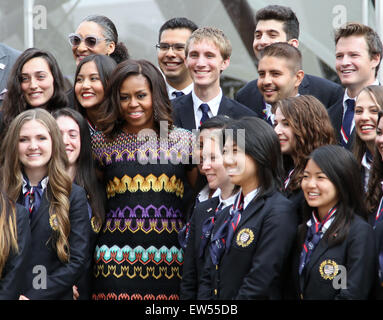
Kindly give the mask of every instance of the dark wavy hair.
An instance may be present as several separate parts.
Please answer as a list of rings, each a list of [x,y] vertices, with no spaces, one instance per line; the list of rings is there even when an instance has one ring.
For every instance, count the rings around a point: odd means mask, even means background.
[[[21,88],[21,78],[23,66],[31,59],[39,57],[44,59],[48,64],[54,80],[54,91],[53,95],[46,105],[38,106],[50,112],[67,106],[68,104],[67,96],[64,89],[64,78],[55,57],[49,52],[35,48],[29,48],[20,55],[14,64],[8,79],[7,88],[8,90],[2,106],[3,125],[2,132],[2,137],[14,118],[24,111],[30,108],[24,96],[24,94]]]
[[[374,156],[373,158],[373,162],[371,166],[367,192],[366,195],[366,203],[367,209],[370,214],[375,214],[377,209],[378,209],[379,203],[383,195],[381,184],[383,180],[383,162],[379,152],[377,146],[375,146]],[[378,113],[377,127],[383,116],[383,111],[381,109]]]
[[[96,54],[85,57],[83,60],[81,60],[76,69],[74,80],[74,87],[76,84],[76,80],[80,72],[83,65],[87,63],[92,61],[95,63],[104,91],[104,97],[106,91],[108,82],[113,72],[117,65],[117,63],[109,56],[99,54]],[[74,105],[75,109],[79,112],[86,118],[86,110],[82,107],[77,98],[76,94],[74,94]]]
[[[149,128],[155,130],[158,134],[160,131],[160,121],[167,121],[169,130],[173,127],[173,122],[171,113],[172,111],[171,104],[167,92],[165,81],[161,73],[156,66],[146,60],[126,60],[119,64],[115,70],[108,84],[105,100],[100,108],[101,111],[98,123],[96,123],[97,127],[104,132],[107,137],[112,138],[122,130],[125,120],[122,115],[120,99],[120,88],[125,79],[131,76],[141,75],[145,77],[149,84],[152,96],[152,104],[154,119],[154,128]]]
[[[300,183],[305,164],[306,159],[312,151],[321,146],[336,143],[335,133],[325,107],[318,99],[313,96],[307,95],[302,95],[297,97],[291,97],[280,100],[272,107],[273,113],[279,108],[292,130],[294,135],[294,143],[291,157],[294,163],[294,171],[287,189],[289,191],[294,191],[300,189]]]
[[[363,199],[363,188],[362,181],[358,164],[352,153],[339,145],[326,145],[315,149],[306,160],[305,167],[310,159],[316,164],[327,177],[335,187],[337,192],[338,198],[337,211],[335,219],[325,234],[324,239],[332,246],[343,242],[348,234],[350,225],[354,215],[358,215],[366,220],[367,213]],[[303,207],[303,213],[304,221],[308,221],[312,215],[313,208],[308,205],[305,200]],[[306,223],[303,223],[304,230],[307,231]],[[302,234],[300,238],[303,242],[305,235]]]

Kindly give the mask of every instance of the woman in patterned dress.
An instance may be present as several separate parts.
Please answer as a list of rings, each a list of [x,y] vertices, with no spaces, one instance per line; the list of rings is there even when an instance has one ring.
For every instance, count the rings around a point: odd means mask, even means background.
[[[95,133],[92,137],[92,148],[102,174],[107,194],[107,204],[105,222],[101,230],[94,257],[95,261],[94,274],[95,285],[92,299],[178,299],[183,261],[183,252],[178,242],[178,233],[181,228],[185,205],[184,186],[187,180],[192,186],[197,176],[197,170],[191,163],[193,136],[191,132],[172,126],[171,107],[163,77],[154,65],[144,60],[128,60],[119,64],[110,81],[103,108],[104,114],[100,114],[97,125],[102,131]]]

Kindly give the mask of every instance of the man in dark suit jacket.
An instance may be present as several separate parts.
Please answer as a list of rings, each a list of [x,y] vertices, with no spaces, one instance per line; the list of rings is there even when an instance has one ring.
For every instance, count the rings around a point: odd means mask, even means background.
[[[255,18],[255,23],[256,27],[254,35],[253,49],[256,57],[259,61],[261,51],[270,44],[277,42],[286,42],[295,47],[299,47],[299,22],[294,12],[288,7],[276,5],[270,5],[257,11]],[[306,74],[303,79],[299,87],[298,91],[300,95],[312,95],[317,98],[328,108],[338,101],[343,95],[343,88],[339,85],[326,79]],[[251,81],[238,91],[236,95],[236,100],[259,113],[264,101],[262,95],[259,91],[257,85],[257,79]]]
[[[20,51],[14,49],[2,43],[0,43],[0,104],[3,99],[3,98],[7,84],[8,77],[11,69],[16,60],[20,54]]]
[[[382,57],[382,43],[377,33],[369,27],[358,23],[350,23],[338,29],[335,34],[336,58],[336,69],[342,84],[346,89],[341,99],[327,110],[335,130],[338,142],[346,148],[351,149],[355,134],[355,124],[353,115],[355,110],[355,102],[357,97],[364,87],[371,85],[379,85],[377,75]]]
[[[235,101],[223,96],[220,84],[220,74],[230,65],[231,46],[230,42],[221,30],[211,27],[200,28],[193,32],[186,45],[186,64],[194,83],[194,90],[189,94],[172,100],[174,125],[190,130],[197,129],[203,121],[218,114],[227,115],[234,118],[239,118],[245,116],[256,116],[256,114],[246,107]]]

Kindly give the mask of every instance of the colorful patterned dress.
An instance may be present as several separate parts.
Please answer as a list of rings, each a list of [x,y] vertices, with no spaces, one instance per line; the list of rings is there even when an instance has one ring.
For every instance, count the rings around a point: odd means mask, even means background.
[[[94,154],[104,173],[108,201],[105,222],[100,233],[95,251],[94,284],[92,299],[100,300],[178,299],[183,261],[183,252],[178,243],[178,233],[182,226],[184,185],[187,170],[191,169],[191,159],[193,136],[191,132],[183,129],[176,128],[170,131],[168,138],[154,136],[143,138],[135,134],[120,133],[112,142],[107,141],[101,132],[96,132],[92,137],[92,147]]]

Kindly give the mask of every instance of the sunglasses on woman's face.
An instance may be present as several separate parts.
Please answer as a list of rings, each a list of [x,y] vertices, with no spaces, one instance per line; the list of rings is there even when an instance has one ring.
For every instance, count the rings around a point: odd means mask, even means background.
[[[68,36],[69,42],[71,46],[75,47],[79,46],[82,41],[84,41],[86,47],[90,48],[91,49],[95,47],[100,41],[105,40],[105,38],[98,38],[95,36],[88,36],[84,38],[83,39],[80,35],[72,33]]]

